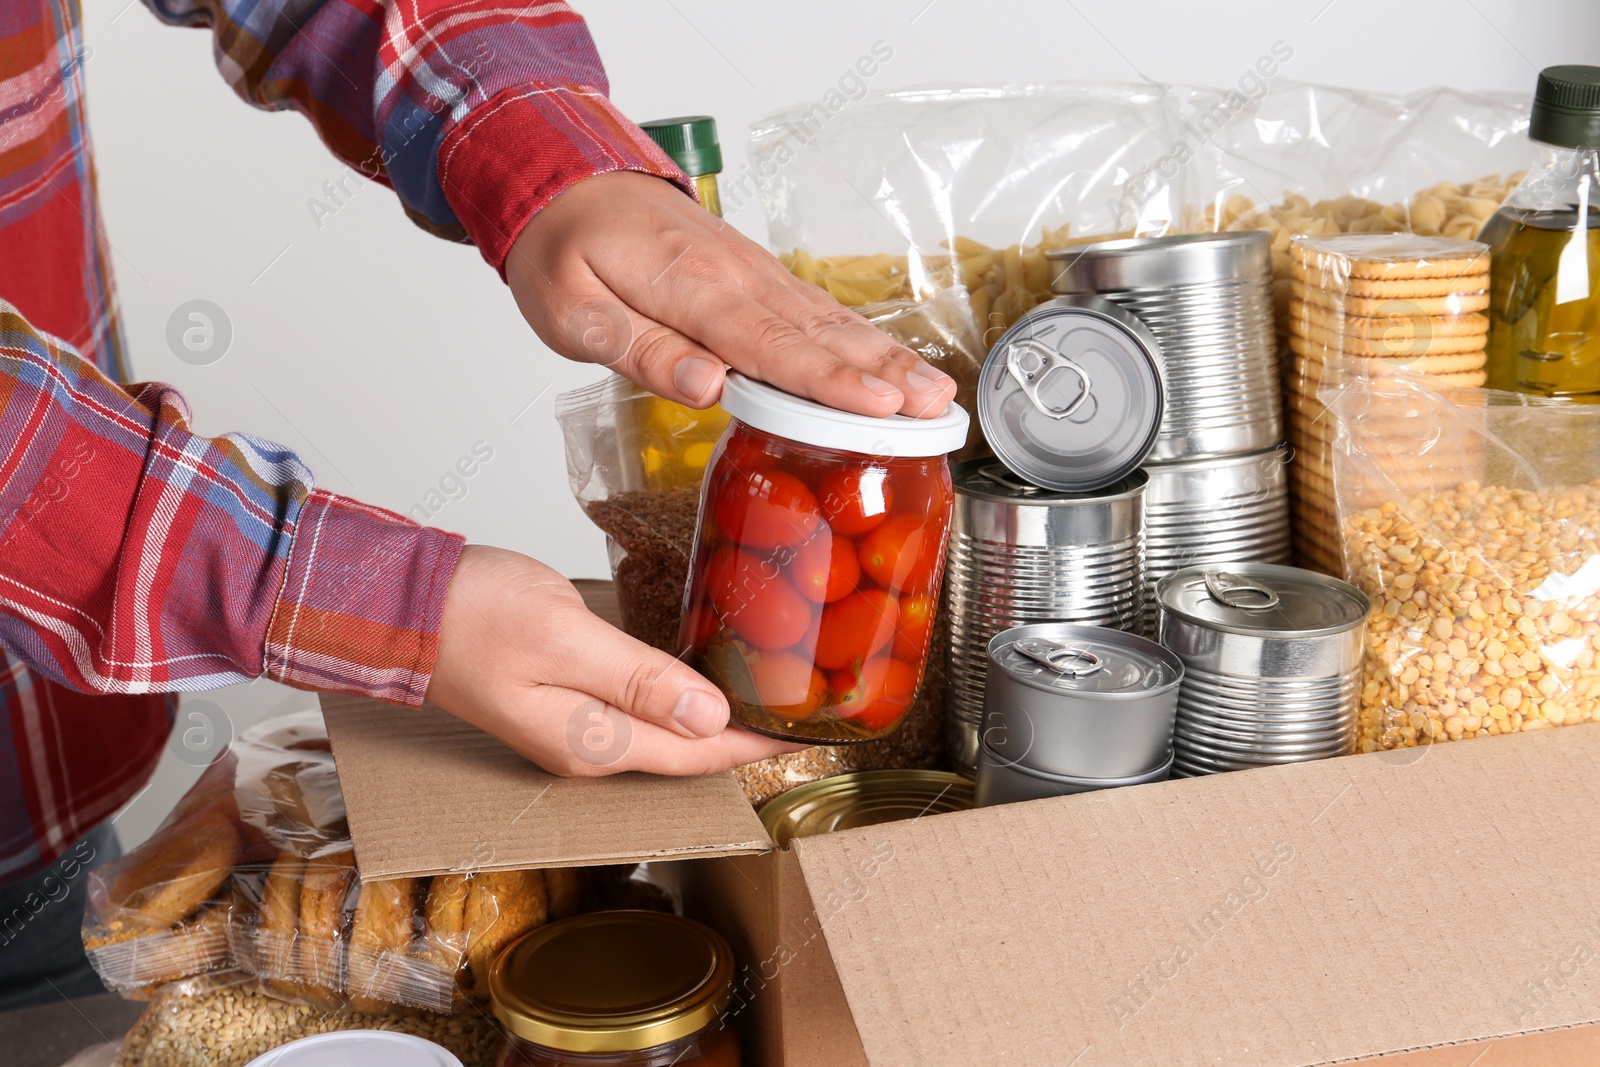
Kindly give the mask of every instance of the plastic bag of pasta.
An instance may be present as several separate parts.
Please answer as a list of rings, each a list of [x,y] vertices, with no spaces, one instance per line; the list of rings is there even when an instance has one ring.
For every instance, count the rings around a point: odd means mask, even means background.
[[[770,242],[793,272],[855,308],[892,299],[922,299],[953,286],[970,295],[972,321],[986,343],[1051,292],[1046,251],[1088,241],[1213,230],[1271,230],[1276,276],[1286,287],[1292,236],[1341,232],[1403,232],[1473,238],[1515,182],[1526,155],[1528,95],[1437,88],[1399,95],[1296,83],[1294,47],[1276,40],[1228,84],[1211,87],[1080,83],[931,87],[866,96],[829,111],[813,104],[772,114],[752,126],[752,173],[727,180],[732,201],[748,183],[766,211]]]
[[[1168,86],[1085,83],[936,87],[870,95],[828,114],[813,105],[772,114],[751,127],[754,180],[767,215],[770,243],[795,275],[819,285],[846,306],[861,307],[893,300],[920,300],[954,287],[970,298],[970,319],[984,349],[1015,319],[1051,295],[1045,251],[1082,240],[1165,232],[1177,224],[1184,197],[1177,188],[1147,197],[1133,217],[1122,218],[1126,187],[1155,162],[1178,137],[1181,120],[1176,95]],[[742,176],[724,183],[737,196]]]

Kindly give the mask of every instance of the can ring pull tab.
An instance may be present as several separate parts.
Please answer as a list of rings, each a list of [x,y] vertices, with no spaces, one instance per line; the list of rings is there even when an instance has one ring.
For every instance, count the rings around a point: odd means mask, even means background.
[[[1089,650],[1039,638],[1027,638],[1014,643],[1017,651],[1057,673],[1074,678],[1090,675],[1103,668],[1103,660],[1097,655]],[[1072,664],[1070,660],[1076,660],[1080,665]]]
[[[1090,396],[1092,384],[1088,375],[1081,367],[1044,344],[1032,339],[1022,339],[1008,346],[1006,360],[1009,373],[1035,407],[1048,418],[1059,420],[1071,416]],[[1068,371],[1077,376],[1080,386],[1079,394],[1063,408],[1052,408],[1039,392],[1040,387],[1055,369]]]
[[[1262,585],[1228,572],[1206,572],[1204,579],[1208,593],[1215,600],[1229,607],[1249,611],[1267,610],[1278,606],[1280,599],[1277,593]],[[1252,597],[1261,598],[1256,602],[1247,602]]]

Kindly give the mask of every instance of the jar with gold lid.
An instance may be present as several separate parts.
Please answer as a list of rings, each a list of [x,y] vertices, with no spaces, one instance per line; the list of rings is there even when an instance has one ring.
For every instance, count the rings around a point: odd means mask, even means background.
[[[644,911],[609,911],[578,916],[538,929],[509,944],[494,962],[488,982],[493,1012],[510,1036],[496,1067],[740,1067],[738,1039],[723,1015],[731,1000],[734,963],[728,943],[706,926],[674,915]]]

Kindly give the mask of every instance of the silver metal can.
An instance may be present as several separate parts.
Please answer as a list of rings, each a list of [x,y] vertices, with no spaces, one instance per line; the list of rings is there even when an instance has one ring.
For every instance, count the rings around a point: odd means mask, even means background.
[[[976,772],[975,791],[975,806],[979,807],[1026,801],[1165,780],[1171,776],[1173,757],[1170,752],[1159,766],[1143,774],[1114,778],[1086,778],[1046,774],[1009,762],[985,746],[981,749]]]
[[[994,755],[1029,771],[1087,779],[1114,779],[1146,774],[1170,756],[1183,664],[1175,654],[1145,637],[1101,627],[1058,623],[1040,623],[1010,628],[991,639],[981,744]]]
[[[1273,564],[1245,563],[1225,567],[1192,567],[1168,576],[1157,585],[1160,641],[1183,661],[1186,675],[1180,689],[1175,736],[1174,774],[1191,775],[1332,757],[1355,751],[1364,631],[1370,601],[1346,582],[1313,572]]]
[[[1164,399],[1160,354],[1154,337],[1139,319],[1111,302],[1090,297],[1061,297],[1036,306],[1009,328],[991,349],[980,372],[976,405],[985,440],[1008,468],[1034,484],[1062,491],[1088,492],[1114,483],[1138,468],[1150,453],[1163,419]]]
[[[1277,445],[1284,439],[1275,334],[1269,234],[1261,230],[1116,240],[1050,251],[1052,291],[1059,294],[1087,294],[1110,300],[1136,316],[1159,341],[1168,395],[1165,416],[1149,457],[1150,463],[1257,451]]]
[[[1155,635],[1157,619],[1156,583],[1185,567],[1249,562],[1288,563],[1292,552],[1288,487],[1289,449],[1282,447],[1260,452],[1146,466],[1149,481],[1145,498],[1146,550],[1146,634]]]
[[[1059,620],[1137,631],[1144,624],[1143,501],[1147,477],[1140,471],[1098,492],[1081,494],[1054,492],[1025,483],[996,459],[979,459],[957,465],[953,472],[955,502],[943,584],[945,632],[938,639],[948,640],[947,751],[957,769],[970,776],[975,771],[990,640],[1002,631],[1025,623]]]

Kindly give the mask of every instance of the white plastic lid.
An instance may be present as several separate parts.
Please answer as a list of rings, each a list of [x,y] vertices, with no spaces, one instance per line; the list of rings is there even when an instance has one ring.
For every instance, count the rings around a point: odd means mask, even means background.
[[[871,417],[840,411],[782,391],[733,371],[727,373],[720,404],[729,415],[754,428],[803,444],[875,456],[928,457],[945,455],[965,445],[969,420],[966,411],[952,402],[945,412],[935,418],[917,418],[901,415]]]
[[[272,1050],[250,1062],[246,1067],[462,1067],[461,1061],[443,1047],[419,1037],[387,1031],[353,1030],[322,1034],[296,1040]]]

